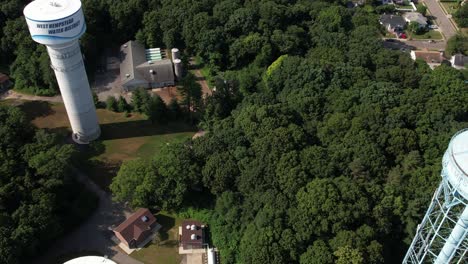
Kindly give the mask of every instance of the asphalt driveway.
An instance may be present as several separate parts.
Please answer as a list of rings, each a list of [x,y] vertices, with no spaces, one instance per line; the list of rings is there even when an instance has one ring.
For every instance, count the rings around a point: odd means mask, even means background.
[[[91,217],[79,227],[75,230],[56,242],[46,251],[42,257],[39,258],[34,262],[39,264],[52,263],[60,256],[67,254],[84,251],[99,252],[111,259],[119,264],[143,264],[121,252],[111,238],[113,234],[109,227],[113,225],[118,225],[132,213],[121,204],[112,201],[110,195],[102,190],[85,175],[79,171],[75,171],[78,180],[86,185],[86,186],[100,197],[99,206]]]

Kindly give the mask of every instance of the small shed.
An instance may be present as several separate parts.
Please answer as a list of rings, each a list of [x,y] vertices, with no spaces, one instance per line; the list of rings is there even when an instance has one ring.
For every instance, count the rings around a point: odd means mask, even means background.
[[[183,249],[201,249],[205,243],[205,225],[198,221],[192,220],[186,220],[182,222],[182,233],[180,236],[180,242]]]

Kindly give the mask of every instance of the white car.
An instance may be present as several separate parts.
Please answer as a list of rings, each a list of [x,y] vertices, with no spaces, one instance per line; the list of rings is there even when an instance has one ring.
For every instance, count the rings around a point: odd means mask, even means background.
[[[429,28],[434,29],[438,29],[438,26],[436,25],[429,25]]]

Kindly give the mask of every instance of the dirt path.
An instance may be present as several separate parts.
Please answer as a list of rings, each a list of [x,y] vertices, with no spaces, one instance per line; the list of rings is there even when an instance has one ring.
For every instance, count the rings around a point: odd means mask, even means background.
[[[38,264],[47,263],[54,263],[58,256],[66,254],[75,253],[83,251],[99,252],[119,264],[143,264],[140,262],[130,257],[121,251],[111,239],[113,232],[107,228],[113,225],[119,225],[131,212],[125,208],[122,204],[116,203],[112,201],[110,195],[102,190],[84,174],[77,170],[74,170],[77,180],[85,184],[87,188],[94,192],[100,198],[99,206],[90,218],[75,230],[57,241],[45,252],[43,256],[34,262]]]
[[[28,95],[19,93],[12,90],[9,90],[4,93],[0,95],[0,99],[15,99],[31,101],[38,101],[57,102],[63,102],[62,98],[60,95],[52,97],[42,96]]]
[[[195,68],[194,70],[193,71],[195,75],[197,78],[197,82],[201,85],[202,89],[202,94],[204,98],[212,94],[212,90],[209,87],[205,77],[203,75],[199,69],[197,69],[193,66],[197,66],[196,65],[194,58],[192,57],[189,62],[190,66]]]

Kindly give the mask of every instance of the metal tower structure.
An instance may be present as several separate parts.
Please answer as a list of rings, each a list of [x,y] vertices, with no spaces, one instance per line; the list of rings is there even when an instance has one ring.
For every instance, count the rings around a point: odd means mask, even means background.
[[[32,38],[36,42],[46,45],[51,62],[51,66],[55,73],[67,113],[73,132],[73,140],[78,143],[83,144],[87,143],[98,138],[100,134],[100,130],[96,112],[87,76],[85,70],[82,56],[78,40],[82,36],[86,30],[86,26],[80,0],[35,0],[26,6],[23,12]]]
[[[443,157],[441,174],[442,180],[433,197],[430,205],[422,221],[417,228],[416,234],[402,263],[424,263],[447,264],[452,263],[463,264],[468,263],[468,173],[468,128],[457,133],[453,136]]]

